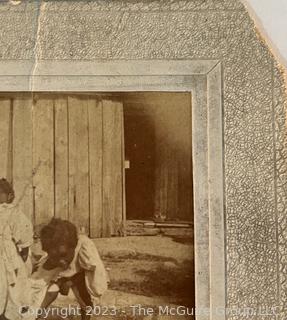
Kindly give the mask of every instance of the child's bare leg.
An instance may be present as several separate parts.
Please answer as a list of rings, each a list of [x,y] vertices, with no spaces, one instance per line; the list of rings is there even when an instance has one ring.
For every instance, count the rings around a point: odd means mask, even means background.
[[[86,273],[82,272],[73,277],[73,284],[72,289],[80,305],[81,309],[81,319],[84,320],[89,320],[91,317],[87,313],[87,307],[93,308],[93,305],[91,297],[87,290],[85,282],[85,274]]]
[[[43,301],[41,305],[41,308],[44,309],[49,307],[56,299],[58,295],[58,292],[50,292],[48,290]]]
[[[85,302],[82,299],[78,289],[76,286],[73,286],[72,289],[75,296],[77,300],[80,305],[81,311],[81,319],[84,320],[89,320],[91,318],[90,315],[87,314],[87,306]]]
[[[59,287],[55,284],[54,284],[50,286],[46,292],[45,296],[40,308],[42,309],[46,309],[55,301],[58,296],[59,291]],[[41,316],[38,318],[36,319],[41,319]]]

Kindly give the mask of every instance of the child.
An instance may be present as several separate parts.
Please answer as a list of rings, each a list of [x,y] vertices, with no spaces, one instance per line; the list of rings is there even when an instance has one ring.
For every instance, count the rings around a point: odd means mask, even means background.
[[[29,275],[26,263],[28,259],[29,249],[33,242],[33,229],[32,225],[28,219],[20,210],[18,206],[12,204],[15,196],[14,191],[10,183],[5,179],[0,179],[0,319],[18,320],[23,318],[21,312],[25,313],[25,308],[29,303]]]
[[[32,276],[35,279],[41,279],[46,278],[48,283],[45,292],[45,296],[41,304],[41,308],[47,308],[57,297],[59,293],[63,295],[68,295],[70,289],[73,291],[80,305],[82,319],[90,319],[84,310],[88,307],[93,307],[93,299],[101,296],[107,288],[107,277],[104,265],[92,240],[84,235],[78,235],[76,228],[73,224],[68,221],[59,219],[52,219],[49,224],[43,227],[40,233],[40,237],[43,251],[47,252],[47,256],[41,261],[39,268]]]

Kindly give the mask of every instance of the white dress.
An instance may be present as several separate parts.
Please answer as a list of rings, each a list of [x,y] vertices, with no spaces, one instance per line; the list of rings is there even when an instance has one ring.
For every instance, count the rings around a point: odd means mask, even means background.
[[[68,269],[60,273],[59,277],[70,277],[81,271],[85,271],[85,281],[87,289],[92,298],[96,298],[102,296],[105,291],[107,290],[108,278],[103,262],[100,257],[99,253],[94,243],[91,239],[84,235],[79,235],[78,243],[75,251],[75,255],[73,260]]]
[[[15,320],[22,319],[20,312],[21,307],[30,303],[30,288],[28,264],[24,262],[18,252],[23,248],[32,246],[33,240],[33,228],[31,223],[27,217],[19,210],[19,207],[12,204],[1,204],[0,207],[0,314],[4,314],[8,319]]]
[[[85,271],[85,281],[87,289],[92,299],[96,302],[103,294],[107,290],[108,278],[105,268],[95,245],[91,239],[84,235],[80,235],[78,241],[73,260],[66,271],[59,269],[48,270],[43,269],[43,265],[48,256],[44,256],[39,263],[37,271],[33,273],[31,278],[32,284],[32,307],[35,311],[40,307],[47,291],[58,291],[56,285],[51,285],[51,283],[62,277],[71,277],[81,271]]]

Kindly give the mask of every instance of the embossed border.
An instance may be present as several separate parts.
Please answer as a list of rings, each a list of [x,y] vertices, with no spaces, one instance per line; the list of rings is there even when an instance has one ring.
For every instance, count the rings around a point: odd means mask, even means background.
[[[9,60],[0,62],[0,92],[117,92],[140,91],[164,91],[191,92],[192,102],[192,127],[193,157],[195,248],[195,288],[197,320],[225,320],[225,315],[223,311],[226,306],[226,273],[224,193],[223,127],[222,68],[219,60],[120,60],[116,61],[100,60],[82,61],[40,60],[36,61],[24,60]]]

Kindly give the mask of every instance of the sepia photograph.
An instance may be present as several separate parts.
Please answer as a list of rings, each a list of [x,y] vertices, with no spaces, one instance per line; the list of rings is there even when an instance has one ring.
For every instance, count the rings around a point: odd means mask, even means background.
[[[97,319],[142,320],[285,320],[287,316],[287,214],[287,76],[287,7],[284,0],[186,0],[0,0],[0,320],[93,320]]]
[[[69,94],[33,93],[4,94],[0,100],[3,119],[1,138],[7,154],[2,154],[2,168],[6,168],[6,177],[0,180],[3,237],[14,241],[4,251],[4,267],[23,271],[21,278],[12,274],[11,302],[7,304],[6,315],[14,320],[13,311],[17,314],[15,301],[24,304],[23,316],[29,318],[34,316],[33,311],[38,310],[38,316],[47,317],[41,309],[50,310],[50,317],[69,311],[69,317],[86,309],[86,320],[93,316],[146,316],[146,308],[152,308],[154,313],[173,315],[169,308],[183,307],[182,312],[192,315],[194,304],[194,274],[192,176],[191,95],[187,93],[130,92],[126,93]],[[24,267],[30,269],[30,279],[25,279]],[[15,256],[15,265],[9,262],[11,256]],[[77,311],[77,305],[83,307]],[[32,288],[27,289],[32,281]]]

